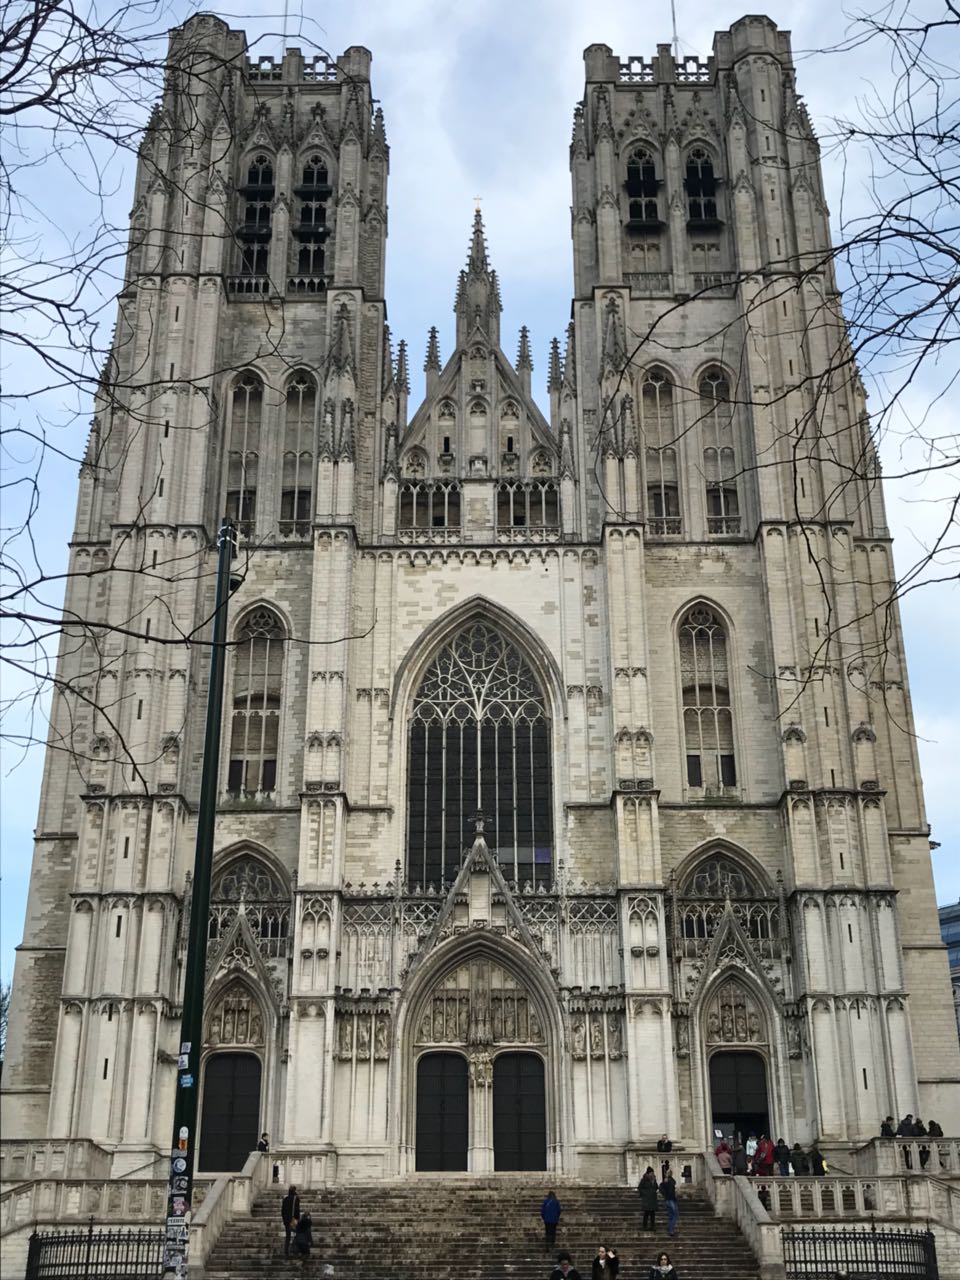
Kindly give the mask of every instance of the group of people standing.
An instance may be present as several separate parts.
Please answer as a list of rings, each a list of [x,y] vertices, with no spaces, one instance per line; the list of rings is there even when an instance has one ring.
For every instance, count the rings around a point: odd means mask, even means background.
[[[798,1142],[791,1147],[780,1137],[775,1145],[765,1133],[758,1138],[752,1132],[744,1145],[737,1138],[731,1143],[722,1138],[714,1152],[724,1174],[769,1177],[774,1175],[804,1177],[808,1176],[823,1177],[827,1172],[827,1162],[817,1143],[813,1143],[806,1152]]]
[[[556,1233],[562,1213],[562,1207],[555,1193],[551,1189],[542,1203],[540,1213],[544,1226],[546,1251],[551,1253],[556,1243]],[[614,1248],[607,1244],[600,1244],[591,1266],[590,1280],[616,1280],[620,1266],[620,1261]],[[569,1251],[561,1250],[557,1258],[557,1263],[552,1272],[550,1280],[581,1280],[580,1273],[574,1265]],[[649,1280],[680,1280],[668,1254],[664,1252],[658,1255],[656,1262],[649,1269]],[[668,1167],[666,1171],[673,1186],[673,1197],[676,1204],[676,1186]],[[652,1169],[648,1168],[647,1172],[652,1174]]]
[[[943,1138],[943,1131],[939,1123],[932,1119],[926,1124],[919,1117],[915,1118],[909,1113],[894,1127],[894,1118],[889,1116],[881,1123],[880,1138]],[[929,1161],[931,1148],[925,1143],[921,1143],[919,1150],[920,1168],[924,1169]],[[905,1148],[902,1153],[906,1169],[912,1169],[912,1154],[910,1148]]]

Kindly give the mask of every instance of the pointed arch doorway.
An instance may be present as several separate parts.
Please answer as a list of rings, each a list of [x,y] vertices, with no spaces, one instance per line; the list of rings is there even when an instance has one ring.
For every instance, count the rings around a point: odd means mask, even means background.
[[[544,1063],[540,1056],[531,1052],[500,1053],[493,1063],[493,1128],[494,1166],[496,1171],[546,1170],[547,1164],[546,1113]]]
[[[710,1083],[713,1137],[736,1138],[744,1143],[750,1135],[770,1134],[769,1108],[766,1069],[766,1064],[762,1055],[756,1051],[722,1050],[713,1054],[710,1060]]]
[[[260,1128],[261,1060],[254,1054],[229,1052],[212,1054],[205,1064],[198,1164],[199,1170],[221,1173],[240,1171],[251,1152],[256,1148]]]

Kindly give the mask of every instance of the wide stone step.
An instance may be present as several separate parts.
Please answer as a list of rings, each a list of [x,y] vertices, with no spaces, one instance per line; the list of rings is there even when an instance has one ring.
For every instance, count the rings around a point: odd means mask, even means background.
[[[546,1255],[539,1212],[544,1190],[520,1179],[445,1182],[440,1179],[414,1177],[402,1182],[338,1185],[329,1189],[304,1191],[300,1196],[302,1211],[311,1214],[315,1244],[311,1258],[303,1263],[284,1258],[280,1204],[285,1188],[275,1188],[258,1198],[249,1217],[229,1223],[208,1263],[206,1280],[259,1280],[297,1273],[322,1280],[332,1272],[334,1280],[543,1280],[556,1254]],[[758,1272],[752,1254],[733,1224],[717,1219],[705,1199],[687,1187],[680,1192],[681,1232],[675,1240],[667,1240],[662,1205],[656,1235],[641,1233],[639,1201],[633,1188],[557,1183],[553,1184],[564,1208],[555,1248],[568,1248],[585,1278],[600,1242],[612,1244],[620,1255],[622,1280],[642,1278],[660,1250],[667,1248],[685,1280],[757,1280]]]

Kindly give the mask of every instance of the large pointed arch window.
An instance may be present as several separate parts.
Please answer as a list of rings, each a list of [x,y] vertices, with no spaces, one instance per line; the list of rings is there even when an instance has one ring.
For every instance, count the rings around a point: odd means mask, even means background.
[[[285,408],[280,515],[280,532],[289,536],[304,537],[309,533],[312,516],[312,483],[314,424],[316,408],[316,384],[309,374],[301,370],[294,374],[287,388]]]
[[[259,608],[250,613],[242,623],[237,636],[233,685],[233,704],[228,772],[228,791],[234,796],[257,797],[271,794],[276,790],[283,656],[284,628],[275,614],[267,608]]]
[[[737,464],[733,412],[728,379],[721,369],[711,368],[703,375],[699,382],[700,416],[702,429],[705,490],[708,533],[723,535],[737,535],[742,531],[737,476]]]
[[[640,404],[641,426],[645,449],[647,512],[647,531],[650,536],[675,537],[683,533],[680,503],[679,474],[674,415],[674,387],[669,375],[663,369],[655,368],[647,372],[641,385]]]
[[[506,879],[518,885],[549,885],[553,878],[553,832],[550,723],[544,695],[528,663],[512,644],[486,623],[476,622],[464,628],[441,650],[428,669],[416,694],[409,730],[408,817],[408,877],[412,884],[441,886],[456,877],[465,847],[473,841],[474,816],[478,810],[485,816],[487,842],[495,851]]]
[[[689,788],[713,795],[736,786],[736,775],[726,631],[719,617],[705,605],[696,605],[687,612],[680,625],[679,644],[687,781]]]
[[[234,387],[232,395],[227,467],[226,515],[236,523],[242,536],[251,536],[255,527],[258,473],[261,445],[260,441],[263,400],[263,384],[257,375],[249,373],[242,376]]]

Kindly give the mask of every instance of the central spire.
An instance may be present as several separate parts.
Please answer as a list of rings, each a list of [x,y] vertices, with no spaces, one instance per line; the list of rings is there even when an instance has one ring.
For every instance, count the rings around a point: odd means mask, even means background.
[[[479,330],[491,345],[499,347],[499,319],[502,308],[496,272],[490,268],[481,212],[478,208],[475,212],[466,268],[460,272],[454,309],[457,317],[457,347],[465,347]]]

